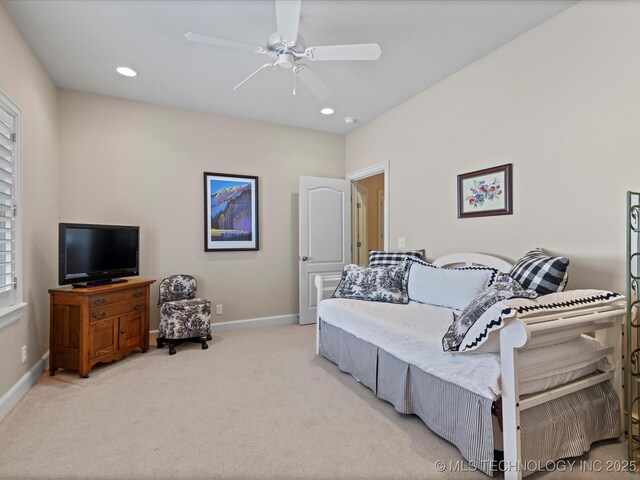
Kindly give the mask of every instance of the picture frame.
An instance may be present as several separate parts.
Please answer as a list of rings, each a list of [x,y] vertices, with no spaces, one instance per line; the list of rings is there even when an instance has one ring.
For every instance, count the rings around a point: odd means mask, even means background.
[[[204,248],[206,252],[217,251],[230,251],[259,250],[259,239],[258,180],[257,176],[204,172]]]
[[[457,196],[458,218],[469,218],[486,216],[509,215],[513,214],[512,195],[512,163],[457,175]]]

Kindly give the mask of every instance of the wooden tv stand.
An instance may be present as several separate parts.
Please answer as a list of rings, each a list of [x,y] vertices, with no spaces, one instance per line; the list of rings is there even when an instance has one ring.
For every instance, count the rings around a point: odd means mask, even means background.
[[[118,360],[139,348],[145,353],[149,347],[150,286],[156,280],[141,280],[137,279],[115,284],[86,288],[74,288],[66,287],[50,289],[50,352],[49,363],[50,375],[54,375],[58,368],[77,371],[80,377],[87,377],[94,364]]]

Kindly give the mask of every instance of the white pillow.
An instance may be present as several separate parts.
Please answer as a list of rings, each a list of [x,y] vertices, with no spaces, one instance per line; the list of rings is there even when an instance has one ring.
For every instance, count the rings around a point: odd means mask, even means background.
[[[520,298],[515,298],[505,301],[506,306],[517,310],[518,318],[524,319],[530,317],[542,314],[554,312],[564,312],[591,306],[596,306],[618,302],[624,298],[619,294],[605,290],[585,289],[571,290],[542,295],[533,300]]]
[[[602,290],[570,290],[541,296],[535,299],[521,298],[511,298],[495,304],[485,312],[467,332],[465,337],[459,348],[458,353],[500,353],[499,335],[495,332],[504,326],[506,320],[516,315],[525,323],[537,315],[546,314],[556,312],[560,313],[586,307],[604,305],[621,301],[624,297],[616,293]],[[566,342],[571,339],[564,338],[548,345]]]
[[[408,294],[410,300],[458,310],[462,310],[482,292],[485,288],[493,283],[499,271],[486,267],[439,268],[424,262],[411,261],[408,283]]]

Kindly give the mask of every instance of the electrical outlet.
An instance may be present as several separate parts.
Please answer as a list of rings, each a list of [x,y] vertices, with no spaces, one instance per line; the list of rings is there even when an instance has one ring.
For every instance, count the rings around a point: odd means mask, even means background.
[[[222,315],[223,313],[223,306],[222,304],[218,304],[217,306],[216,304],[216,315]]]
[[[27,359],[27,346],[23,346],[21,350],[22,364],[26,363]]]
[[[405,237],[398,237],[398,247],[401,248],[405,248],[406,246],[406,242]]]

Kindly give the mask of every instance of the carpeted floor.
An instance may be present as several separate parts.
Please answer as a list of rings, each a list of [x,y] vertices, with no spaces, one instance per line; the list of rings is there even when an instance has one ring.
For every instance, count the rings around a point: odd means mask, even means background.
[[[180,347],[175,357],[153,347],[147,354],[135,353],[119,362],[94,368],[87,380],[61,370],[52,378],[46,374],[0,425],[0,479],[324,479],[420,479],[443,478],[487,479],[480,472],[439,472],[437,461],[456,462],[462,459],[455,447],[431,433],[417,417],[398,414],[390,404],[379,400],[368,390],[328,361],[314,356],[314,326],[288,326],[214,334],[209,350],[203,351],[195,344]],[[625,461],[625,445],[614,441],[598,444],[569,471],[538,472],[529,479],[582,478],[630,478],[629,473],[602,473],[610,461]]]

